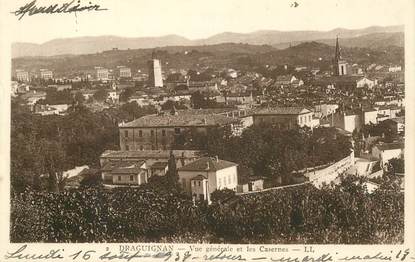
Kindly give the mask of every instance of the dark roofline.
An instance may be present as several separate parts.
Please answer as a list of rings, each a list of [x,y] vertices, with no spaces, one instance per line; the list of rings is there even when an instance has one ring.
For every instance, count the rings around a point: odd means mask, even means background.
[[[187,169],[186,166],[191,164],[193,163],[190,163],[177,169],[178,171],[182,171],[197,172],[215,172],[228,168],[236,166],[239,166],[239,164],[231,162],[234,164],[227,167],[221,169],[209,170],[193,169]],[[197,161],[199,160],[194,160]],[[229,162],[231,161],[226,161]]]
[[[296,115],[300,115],[312,113],[314,112],[305,112],[303,113],[293,113],[289,114],[275,113],[253,113],[250,115],[254,116],[258,116],[273,115],[291,115],[289,116]]]
[[[208,125],[210,124],[202,125],[190,125],[186,126],[180,125],[181,126],[177,125],[169,126],[171,125],[166,126],[162,125],[158,126],[119,126],[119,128],[135,128],[139,129],[148,128],[180,128],[197,127],[219,127],[238,122],[238,121],[236,118],[235,121],[230,123],[224,124],[220,124]]]

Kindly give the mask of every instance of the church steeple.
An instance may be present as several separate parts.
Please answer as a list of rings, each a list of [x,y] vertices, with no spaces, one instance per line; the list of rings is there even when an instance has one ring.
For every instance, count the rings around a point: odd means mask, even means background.
[[[334,65],[333,63],[334,71],[334,75],[337,76],[339,75],[339,62],[341,58],[340,51],[339,43],[338,40],[338,36],[336,36],[336,44],[335,48]]]

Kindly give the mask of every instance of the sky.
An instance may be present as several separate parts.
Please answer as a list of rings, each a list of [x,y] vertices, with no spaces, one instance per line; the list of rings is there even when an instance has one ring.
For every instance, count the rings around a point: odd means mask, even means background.
[[[293,8],[294,0],[80,0],[83,6],[89,3],[98,4],[109,11],[97,12],[84,12],[75,14],[26,16],[20,22],[11,12],[33,0],[1,0],[6,9],[9,20],[8,25],[12,30],[12,41],[40,43],[57,38],[106,35],[133,37],[159,36],[171,34],[176,34],[192,39],[205,38],[218,33],[227,32],[245,33],[260,30],[279,30],[283,31],[300,30],[320,30],[325,31],[340,27],[351,29],[363,28],[374,25],[394,25],[405,24],[404,15],[410,4],[413,9],[413,1],[395,0],[295,0],[299,5]],[[69,0],[37,0],[38,6],[67,2]]]

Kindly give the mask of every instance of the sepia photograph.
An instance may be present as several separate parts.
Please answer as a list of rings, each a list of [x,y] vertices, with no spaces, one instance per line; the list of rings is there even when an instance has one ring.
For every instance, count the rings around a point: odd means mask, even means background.
[[[1,78],[10,79],[8,99],[10,103],[10,169],[9,239],[11,243],[184,243],[207,244],[340,244],[403,245],[405,236],[405,167],[406,107],[405,18],[402,14],[408,6],[406,1],[322,1],[290,0],[226,1],[212,0],[146,1],[80,1],[20,0],[8,4],[12,30],[10,53],[10,74]]]

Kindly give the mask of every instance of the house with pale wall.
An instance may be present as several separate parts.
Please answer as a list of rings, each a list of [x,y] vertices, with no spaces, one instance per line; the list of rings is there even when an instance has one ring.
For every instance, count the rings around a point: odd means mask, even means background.
[[[236,192],[238,183],[237,164],[235,163],[219,159],[216,157],[203,157],[178,169],[179,181],[184,191],[191,195],[194,199],[201,200],[211,201],[211,194],[216,190],[230,189]]]
[[[375,157],[380,160],[380,164],[383,169],[390,159],[395,158],[402,158],[404,154],[404,143],[400,142],[394,142],[392,143],[381,143],[374,146],[373,145],[372,152],[372,156]]]

